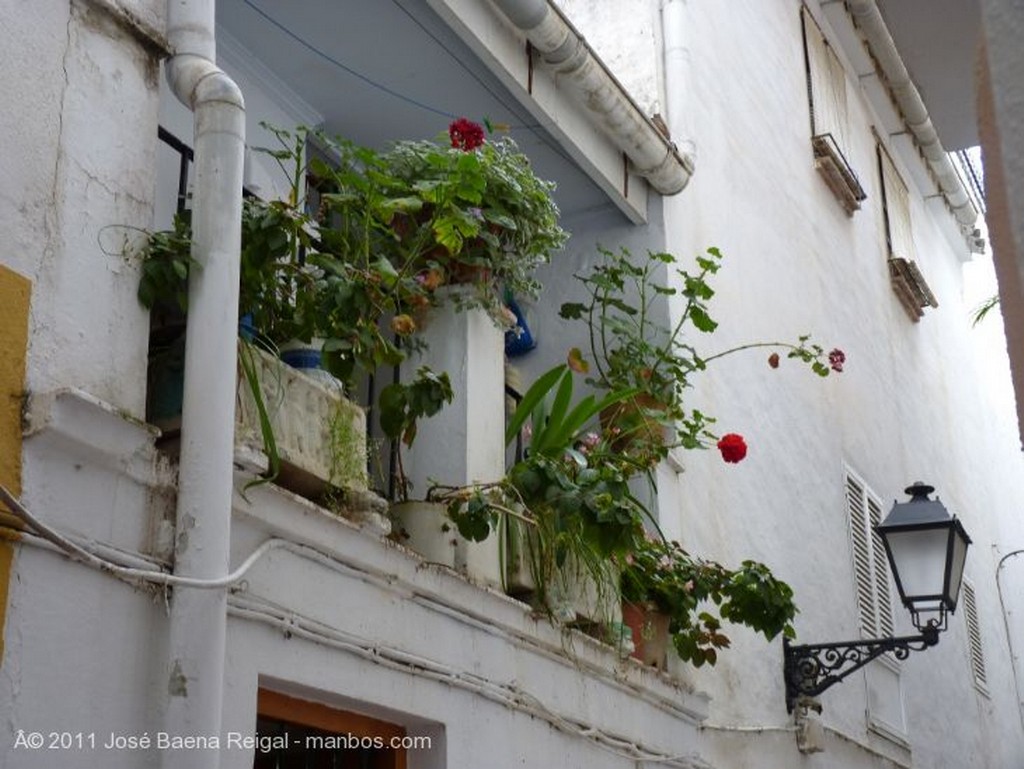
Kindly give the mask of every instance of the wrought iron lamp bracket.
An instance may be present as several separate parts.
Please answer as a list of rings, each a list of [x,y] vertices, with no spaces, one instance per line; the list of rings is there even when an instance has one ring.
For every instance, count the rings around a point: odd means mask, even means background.
[[[787,709],[792,712],[800,696],[815,697],[882,654],[890,652],[899,660],[906,659],[911,651],[920,651],[937,644],[941,627],[937,623],[930,623],[921,629],[921,635],[816,644],[792,645],[784,638],[784,669]]]

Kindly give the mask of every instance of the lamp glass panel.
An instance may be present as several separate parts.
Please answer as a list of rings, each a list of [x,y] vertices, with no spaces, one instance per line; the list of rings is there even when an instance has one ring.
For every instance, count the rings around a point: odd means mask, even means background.
[[[944,527],[936,529],[922,529],[898,532],[887,532],[886,537],[904,600],[914,602],[916,596],[935,596],[942,592],[945,582],[946,553],[948,538],[948,529]]]
[[[953,541],[951,565],[949,581],[946,587],[951,609],[955,608],[959,594],[967,551],[968,543],[955,527],[951,532]]]

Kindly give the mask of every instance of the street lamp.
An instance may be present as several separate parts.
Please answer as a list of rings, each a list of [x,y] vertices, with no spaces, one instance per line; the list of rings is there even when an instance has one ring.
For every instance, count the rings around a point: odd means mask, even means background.
[[[937,500],[928,499],[934,487],[918,482],[905,490],[912,497],[908,502],[895,503],[887,518],[875,527],[884,544],[902,602],[908,609],[920,635],[816,644],[792,645],[784,638],[784,673],[787,709],[791,712],[800,696],[816,696],[884,653],[892,652],[897,659],[905,659],[911,651],[923,650],[938,643],[939,633],[946,628],[947,613],[954,613],[960,589],[967,549],[971,541],[960,522]]]

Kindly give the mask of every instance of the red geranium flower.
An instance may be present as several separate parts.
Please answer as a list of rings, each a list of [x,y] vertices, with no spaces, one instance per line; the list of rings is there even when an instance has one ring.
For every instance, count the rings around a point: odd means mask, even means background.
[[[842,372],[846,357],[844,352],[838,348],[836,348],[829,352],[829,363],[831,367],[835,372],[840,373]]]
[[[747,453],[747,446],[743,437],[738,434],[730,433],[725,435],[718,441],[717,446],[721,453],[724,461],[728,463],[737,463],[743,459]]]
[[[449,133],[451,140],[451,146],[468,152],[484,144],[485,136],[483,128],[478,124],[463,117],[452,122],[449,126]]]

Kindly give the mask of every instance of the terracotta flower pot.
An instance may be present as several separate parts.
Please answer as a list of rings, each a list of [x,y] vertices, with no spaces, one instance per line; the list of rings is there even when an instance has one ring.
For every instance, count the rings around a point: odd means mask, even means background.
[[[646,665],[650,665],[661,670],[666,670],[669,636],[670,617],[649,605],[641,605],[625,602],[622,608],[623,622],[631,628],[634,647],[632,656]]]

